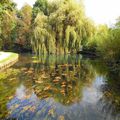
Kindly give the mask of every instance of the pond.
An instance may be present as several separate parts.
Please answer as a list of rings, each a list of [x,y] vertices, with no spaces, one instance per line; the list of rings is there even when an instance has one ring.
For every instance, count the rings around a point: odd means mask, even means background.
[[[103,61],[96,59],[83,58],[83,57],[79,55],[53,56],[54,55],[46,56],[40,56],[39,60],[31,55],[21,55],[19,61],[15,65],[8,69],[0,73],[0,120],[120,120],[120,67],[118,66],[108,67]]]

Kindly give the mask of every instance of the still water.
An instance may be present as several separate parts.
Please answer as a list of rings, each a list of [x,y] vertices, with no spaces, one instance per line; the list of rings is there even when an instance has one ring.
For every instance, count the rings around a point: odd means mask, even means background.
[[[109,68],[103,61],[97,60],[92,60],[87,58],[83,58],[80,56],[73,55],[61,56],[40,56],[39,60],[34,57],[30,55],[21,55],[19,61],[15,65],[8,69],[0,73],[0,120],[120,120],[120,68],[117,64]]]

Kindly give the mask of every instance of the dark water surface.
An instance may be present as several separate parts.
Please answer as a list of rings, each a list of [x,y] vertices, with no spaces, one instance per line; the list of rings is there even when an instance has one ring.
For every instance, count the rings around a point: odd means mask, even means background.
[[[65,56],[40,56],[39,61],[30,55],[21,55],[20,60],[15,65],[8,69],[0,73],[0,120],[120,120],[120,68],[117,64],[111,67],[107,67],[102,61],[98,60],[92,60],[83,58],[80,56],[71,55]]]

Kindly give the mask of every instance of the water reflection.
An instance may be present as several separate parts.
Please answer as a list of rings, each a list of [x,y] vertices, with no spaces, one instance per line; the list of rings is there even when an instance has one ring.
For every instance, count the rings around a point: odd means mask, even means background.
[[[118,64],[111,65],[113,66],[104,63],[99,60],[97,61],[91,62],[93,66],[97,71],[98,74],[105,77],[103,78],[104,84],[101,85],[102,96],[99,100],[99,102],[98,102],[100,107],[99,108],[103,113],[105,117],[105,119],[111,119],[111,117],[116,120],[119,120],[120,118],[120,65]],[[103,69],[100,68],[105,68]]]
[[[94,88],[95,91],[91,92],[93,91],[89,90],[93,87],[86,89],[88,90],[84,90],[84,96],[82,100],[69,106],[64,106],[64,105],[57,102],[52,98],[41,99],[41,100],[35,95],[37,94],[31,93],[29,91],[29,95],[27,92],[28,92],[26,88],[22,84],[17,90],[15,97],[9,102],[7,106],[9,111],[10,111],[9,119],[12,118],[16,118],[20,120],[24,120],[24,118],[31,120],[35,119],[36,120],[60,120],[58,119],[67,120],[73,120],[73,119],[77,120],[82,119],[82,120],[89,119],[94,119],[98,120],[102,118],[101,114],[99,113],[92,113],[91,110],[95,111],[96,110],[96,106],[97,94],[93,94],[95,93],[93,92],[97,92],[96,89]],[[91,94],[89,95],[88,93],[93,93],[92,95],[93,96],[95,101],[87,101],[89,100],[84,97],[86,97],[86,91],[90,99],[91,95]],[[16,94],[18,93],[23,93],[21,94]]]
[[[34,59],[30,56],[22,56],[17,64],[11,68],[4,72],[0,74],[0,119],[8,118],[6,119],[31,120],[89,120],[119,120],[120,110],[120,96],[119,92],[120,88],[120,82],[119,80],[120,76],[120,72],[118,69],[114,71],[102,62],[97,60],[81,59],[81,56],[73,56],[67,55],[69,56],[42,56],[38,59]],[[6,77],[6,73],[10,73],[7,75]]]
[[[34,81],[35,83],[34,90],[36,94],[39,98],[54,97],[55,100],[65,105],[68,105],[74,103],[78,101],[82,98],[82,90],[84,86],[90,86],[92,82],[94,79],[95,75],[94,71],[90,65],[86,63],[88,61],[80,61],[80,60],[79,56],[63,56],[62,59],[58,55],[58,57],[54,59],[57,61],[52,61],[52,65],[47,63],[49,60],[44,61],[45,66],[41,69],[36,69],[36,65],[38,67],[39,64],[35,64],[34,66],[35,72]]]

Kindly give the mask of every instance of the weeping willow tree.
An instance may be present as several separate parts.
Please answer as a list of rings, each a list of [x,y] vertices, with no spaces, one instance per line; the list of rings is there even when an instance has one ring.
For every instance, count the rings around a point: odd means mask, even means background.
[[[39,13],[36,18],[34,22],[34,29],[33,33],[34,31],[34,37],[33,35],[32,42],[33,48],[37,56],[38,55],[48,53],[48,54],[52,52],[54,52],[54,41],[55,41],[53,36],[52,35],[51,31],[49,29],[47,15],[46,17],[43,13]]]
[[[46,15],[41,11],[42,12],[38,12],[38,14],[34,21],[33,29],[34,33],[32,43],[35,53],[39,54],[47,52],[48,53],[54,53],[58,54],[65,53],[63,54],[76,52],[79,51],[81,47],[81,41],[84,41],[88,39],[92,36],[93,32],[94,25],[93,24],[86,16],[84,11],[84,7],[82,3],[79,4],[73,0],[61,0],[57,1],[55,0],[51,2],[49,0],[48,5],[47,11],[48,9],[48,15]]]

